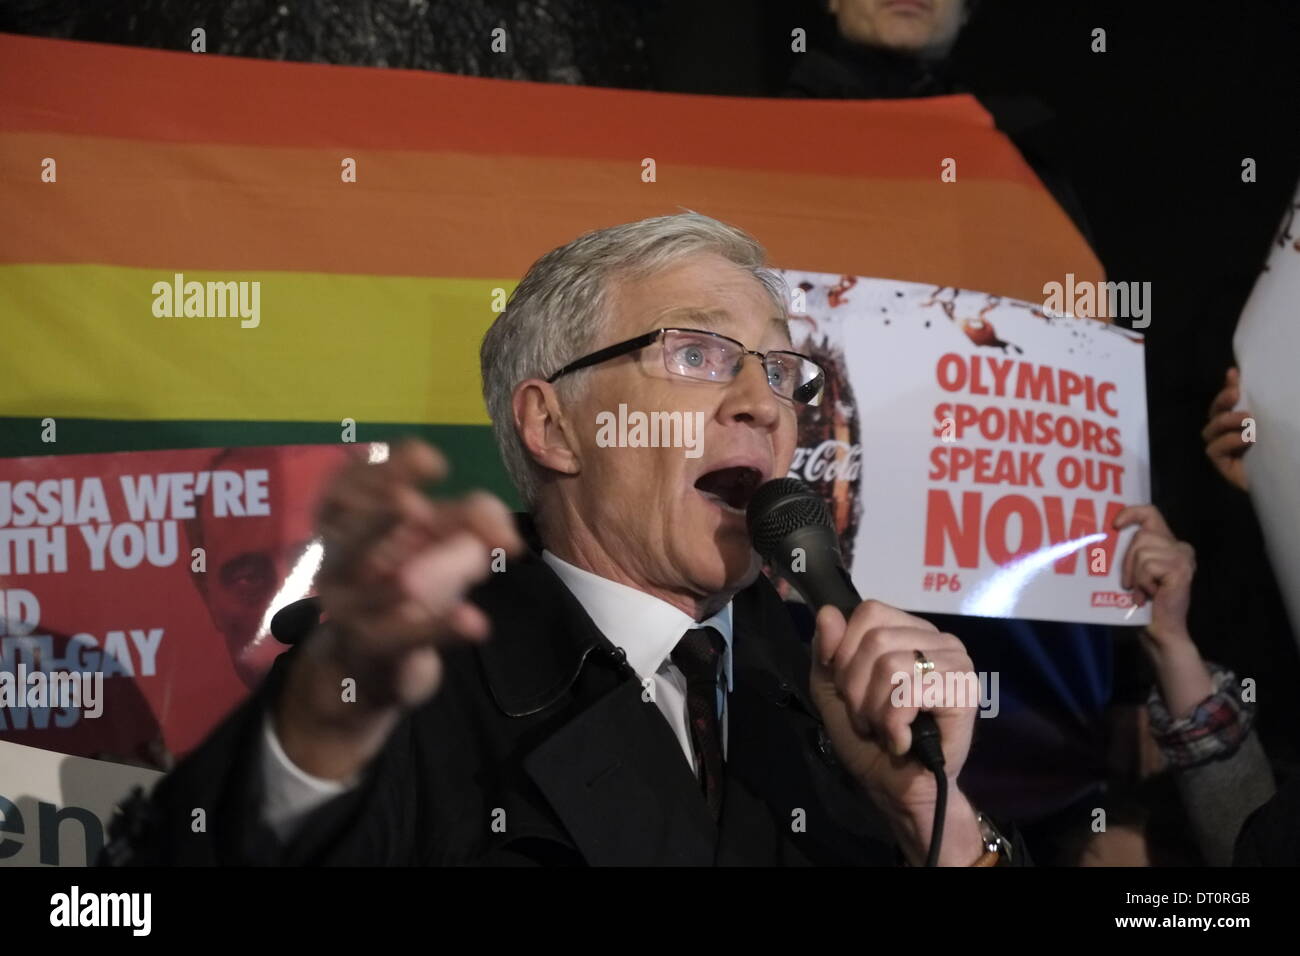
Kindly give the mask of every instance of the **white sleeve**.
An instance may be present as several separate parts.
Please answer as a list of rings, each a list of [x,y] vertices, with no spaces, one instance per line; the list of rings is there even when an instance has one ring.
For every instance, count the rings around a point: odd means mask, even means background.
[[[309,775],[293,764],[284,751],[274,731],[272,718],[269,713],[264,716],[261,764],[265,789],[261,812],[263,820],[282,842],[286,842],[309,813],[333,798],[353,788],[355,783],[326,780]]]

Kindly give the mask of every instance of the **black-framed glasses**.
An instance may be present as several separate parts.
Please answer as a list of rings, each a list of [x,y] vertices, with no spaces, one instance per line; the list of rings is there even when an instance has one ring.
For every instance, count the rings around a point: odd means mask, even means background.
[[[748,349],[739,341],[714,332],[696,329],[662,328],[604,348],[571,362],[547,378],[549,384],[570,373],[633,352],[660,341],[665,367],[672,374],[697,380],[729,382],[739,375],[746,355],[755,355],[763,362],[769,385],[778,396],[789,400],[801,407],[818,405],[824,390],[826,373],[817,362],[799,353],[785,350],[759,351]]]

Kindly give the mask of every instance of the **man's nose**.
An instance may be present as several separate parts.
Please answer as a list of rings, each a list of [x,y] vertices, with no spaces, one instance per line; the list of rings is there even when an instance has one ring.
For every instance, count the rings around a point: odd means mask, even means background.
[[[719,410],[720,416],[724,422],[735,421],[747,421],[764,428],[772,428],[781,420],[781,400],[770,387],[764,361],[757,356],[746,354],[742,359],[741,367],[735,379],[728,384],[725,398]]]

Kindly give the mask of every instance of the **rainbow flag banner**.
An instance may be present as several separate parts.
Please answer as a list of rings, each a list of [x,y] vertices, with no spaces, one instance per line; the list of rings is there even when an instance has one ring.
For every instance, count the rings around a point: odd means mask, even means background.
[[[672,95],[488,80],[408,71],[278,63],[0,35],[0,316],[5,332],[5,374],[0,377],[0,440],[8,456],[174,448],[338,442],[349,419],[360,442],[417,433],[442,446],[456,467],[451,489],[480,484],[513,499],[491,441],[479,387],[477,347],[503,298],[538,255],[593,228],[689,208],[751,230],[781,268],[929,283],[1036,301],[1048,282],[1103,277],[1092,252],[988,115],[968,96],[881,102],[823,102]]]
[[[1124,487],[1087,505],[1021,489],[1006,504],[950,480],[952,506],[927,509],[926,465],[941,404],[982,414],[989,382],[1016,363],[1033,381],[1094,382],[1088,395],[1138,395],[1141,344],[1094,328],[1081,354],[1045,299],[1047,286],[1089,287],[1105,277],[1086,243],[981,105],[968,96],[885,102],[730,99],[519,83],[407,71],[291,64],[0,35],[0,328],[0,580],[8,621],[0,632],[0,674],[88,675],[95,701],[24,700],[0,721],[0,778],[6,758],[42,806],[87,808],[84,844],[41,856],[40,863],[76,863],[96,855],[99,806],[65,784],[93,778],[96,798],[123,794],[122,762],[162,770],[191,750],[283,650],[268,634],[270,614],[308,589],[316,560],[313,500],[344,457],[378,453],[375,444],[413,433],[441,446],[454,467],[447,493],[482,486],[517,504],[494,446],[480,390],[478,351],[483,334],[528,266],[547,251],[595,228],[691,208],[751,231],[793,283],[796,342],[827,365],[830,400],[801,422],[793,470],[830,499],[845,542],[890,536],[902,546],[897,589],[876,596],[931,609],[991,614],[979,578],[1025,568],[1024,548],[1086,534],[1113,503],[1142,497],[1142,462],[1126,466]],[[993,749],[1023,754],[1025,724],[1053,728],[1058,705],[1027,694],[1042,686],[1038,644],[1021,653],[1032,675],[1019,687],[1006,655],[1005,699],[1028,700],[1029,720],[992,722],[1021,737]],[[1114,620],[1116,607],[1076,607],[1104,584],[1062,557],[1053,569],[1067,620]],[[1106,431],[1106,409],[1079,412],[1034,391],[1019,410]],[[971,500],[996,516],[1019,506],[1026,520],[1041,511],[1038,539],[988,533]],[[1060,681],[1095,672],[1096,645],[1066,643]],[[871,470],[887,457],[919,475],[898,493]],[[1141,423],[1122,423],[1125,453],[1141,451]],[[985,758],[986,777],[1033,789]],[[872,523],[907,514],[911,532]],[[76,757],[98,757],[103,773],[84,772]],[[1042,752],[1062,750],[1054,730]]]

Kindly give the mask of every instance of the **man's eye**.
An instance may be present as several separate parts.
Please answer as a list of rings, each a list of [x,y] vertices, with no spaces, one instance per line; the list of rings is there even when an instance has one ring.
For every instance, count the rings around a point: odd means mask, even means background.
[[[706,361],[706,357],[704,351],[698,346],[690,346],[681,350],[681,354],[684,364],[694,367],[702,367]]]
[[[720,365],[724,357],[719,349],[700,343],[684,344],[676,350],[677,361],[684,367],[699,369],[713,368]]]
[[[245,554],[224,564],[218,573],[223,587],[247,593],[265,590],[272,587],[276,584],[274,567],[269,557],[263,554]]]

